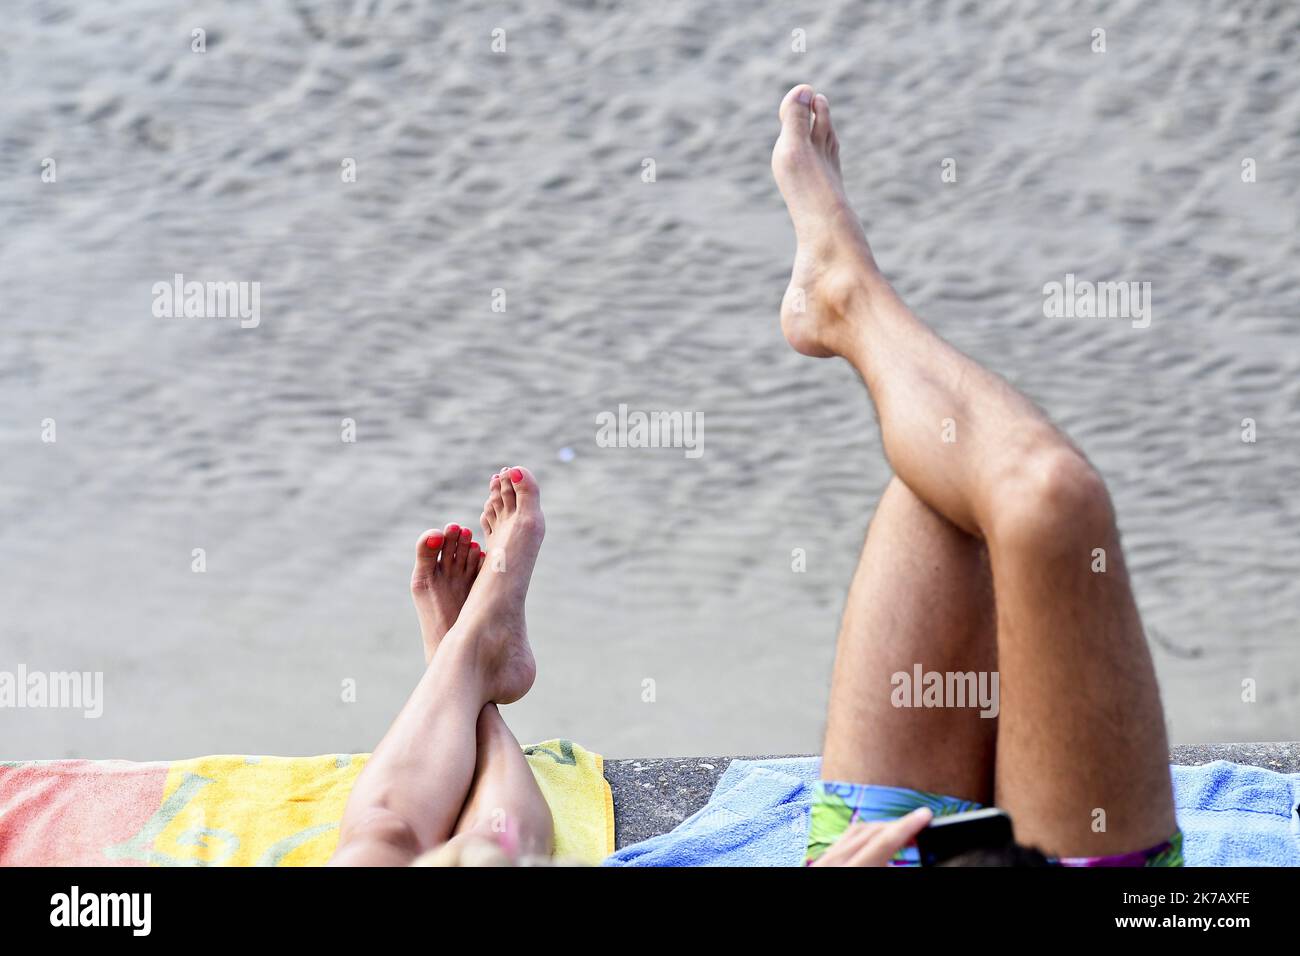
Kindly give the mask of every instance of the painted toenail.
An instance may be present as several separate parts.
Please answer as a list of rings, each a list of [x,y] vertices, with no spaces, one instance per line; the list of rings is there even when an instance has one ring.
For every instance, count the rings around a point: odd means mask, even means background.
[[[510,477],[513,482],[518,482],[522,480],[523,474],[521,470],[517,468],[510,470]]]
[[[426,543],[428,547],[435,549],[441,546],[443,539],[441,535],[430,535],[427,540]]]
[[[471,530],[467,528],[463,528],[460,532],[460,536],[462,540],[467,540],[471,538],[472,534]]]
[[[459,533],[460,529],[459,525],[455,524],[450,524],[447,529],[447,534],[449,537],[457,535]]]

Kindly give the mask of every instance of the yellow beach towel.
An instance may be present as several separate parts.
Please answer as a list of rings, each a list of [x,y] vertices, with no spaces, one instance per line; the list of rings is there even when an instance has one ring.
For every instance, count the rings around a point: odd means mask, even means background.
[[[350,790],[368,755],[326,755],[310,757],[211,756],[165,763],[72,760],[0,763],[0,865],[311,866],[325,864],[337,845],[338,825]],[[567,740],[552,740],[523,749],[554,817],[556,855],[587,863],[597,864],[614,849],[613,806],[601,756]]]

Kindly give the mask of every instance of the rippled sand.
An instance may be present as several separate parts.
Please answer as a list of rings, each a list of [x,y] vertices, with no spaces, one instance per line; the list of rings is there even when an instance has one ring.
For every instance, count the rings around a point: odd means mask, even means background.
[[[802,79],[829,91],[843,142],[845,177],[883,267],[914,307],[955,344],[1008,375],[1072,433],[1110,479],[1176,742],[1292,738],[1300,721],[1300,350],[1297,346],[1300,137],[1300,11],[1288,4],[1120,2],[1062,16],[1033,3],[764,3],[742,19],[726,4],[456,4],[413,2],[198,4],[185,13],[159,0],[97,5],[16,0],[0,27],[0,284],[5,296],[0,352],[0,668],[104,670],[105,716],[17,710],[0,714],[0,756],[169,758],[214,751],[297,753],[369,749],[417,676],[422,657],[406,586],[415,538],[428,525],[477,519],[489,472],[515,461],[532,465],[543,482],[549,532],[528,608],[541,679],[508,716],[521,738],[566,735],[612,755],[817,750],[839,608],[869,514],[888,475],[865,394],[846,365],[802,359],[783,344],[776,317],[794,243],[767,165],[780,94]],[[243,331],[231,320],[154,318],[151,287],[179,272],[192,279],[261,282],[262,325]],[[596,415],[619,405],[702,413],[705,454],[597,447]],[[1065,277],[1152,282],[1153,321],[1044,318],[1042,286]],[[208,52],[190,52],[192,27],[208,29]],[[42,158],[56,159],[58,183],[41,183]],[[944,158],[957,160],[957,183],[939,181]],[[1107,29],[1107,53],[1091,52],[1093,28]],[[791,549],[806,549],[807,572],[791,572]],[[340,441],[341,419],[356,420],[358,441]],[[1258,442],[1241,442],[1242,419],[1257,421]],[[1242,703],[1242,680],[1258,681],[1258,702]],[[489,51],[495,27],[506,29],[506,54]],[[806,30],[807,53],[791,52],[791,30]],[[57,421],[57,443],[39,440],[44,418]],[[1245,157],[1257,161],[1258,182],[1240,181]],[[208,571],[191,573],[191,549],[202,547]],[[341,182],[343,159],[356,160],[357,182]],[[339,700],[346,679],[357,681],[357,702]]]

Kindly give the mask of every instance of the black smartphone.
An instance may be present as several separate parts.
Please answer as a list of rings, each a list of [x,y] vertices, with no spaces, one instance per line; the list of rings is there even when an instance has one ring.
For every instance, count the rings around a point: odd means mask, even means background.
[[[936,866],[958,855],[972,850],[998,848],[1011,844],[1013,840],[1012,822],[1008,814],[998,808],[985,808],[977,810],[935,818],[929,826],[918,834],[915,839],[922,866]]]

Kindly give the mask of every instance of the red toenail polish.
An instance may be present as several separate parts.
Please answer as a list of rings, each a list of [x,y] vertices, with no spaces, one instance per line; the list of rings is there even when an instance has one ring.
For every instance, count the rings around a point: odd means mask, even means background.
[[[522,480],[523,474],[521,470],[517,468],[510,470],[510,477],[513,482],[518,482]]]
[[[460,532],[461,540],[469,540],[472,536],[472,531],[468,528],[463,528]]]
[[[427,540],[428,547],[435,549],[441,546],[443,539],[441,535],[431,535]]]

